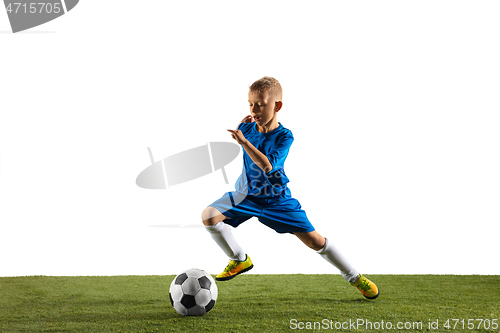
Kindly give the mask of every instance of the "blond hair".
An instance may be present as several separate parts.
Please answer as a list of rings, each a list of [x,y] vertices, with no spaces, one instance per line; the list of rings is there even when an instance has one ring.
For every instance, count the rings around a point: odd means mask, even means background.
[[[277,100],[281,100],[282,98],[282,88],[278,80],[272,77],[266,76],[264,76],[264,77],[254,82],[249,88],[252,91],[263,93],[267,91],[269,94],[274,96]]]

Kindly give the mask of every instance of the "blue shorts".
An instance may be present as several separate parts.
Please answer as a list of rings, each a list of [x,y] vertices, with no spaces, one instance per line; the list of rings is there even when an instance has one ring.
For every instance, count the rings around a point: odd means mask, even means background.
[[[301,206],[298,200],[290,197],[280,198],[273,200],[263,200],[253,196],[245,196],[240,193],[234,191],[225,193],[221,198],[209,205],[219,210],[226,218],[223,222],[234,227],[236,227],[252,217],[257,217],[260,222],[280,233],[310,232],[315,230],[308,219],[305,211],[301,209]]]

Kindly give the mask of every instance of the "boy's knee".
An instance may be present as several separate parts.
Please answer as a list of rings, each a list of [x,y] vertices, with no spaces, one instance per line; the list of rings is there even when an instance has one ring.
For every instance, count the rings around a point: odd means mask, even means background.
[[[320,250],[324,247],[326,243],[326,239],[320,235],[320,234],[315,231],[308,233],[296,233],[296,234],[303,243],[310,248],[316,251]]]
[[[324,246],[325,245],[324,241],[323,241],[319,239],[311,239],[304,243],[308,246],[308,247],[315,251],[317,251],[321,250]]]
[[[325,238],[319,234],[316,233],[316,234],[313,241],[313,246],[310,247],[317,251],[318,251],[324,248],[326,244],[326,238]]]
[[[325,240],[323,239],[321,240],[317,240],[313,241],[310,247],[312,249],[316,251],[318,251],[322,249],[325,245]]]
[[[202,221],[205,226],[215,225],[216,224],[221,221],[221,215],[222,215],[216,208],[209,206],[203,210],[202,215]]]

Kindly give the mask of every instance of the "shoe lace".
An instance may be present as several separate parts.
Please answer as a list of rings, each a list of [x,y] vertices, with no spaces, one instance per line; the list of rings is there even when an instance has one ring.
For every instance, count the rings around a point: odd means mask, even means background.
[[[365,292],[371,289],[370,283],[369,283],[366,279],[362,281],[358,286],[358,288]]]
[[[238,264],[236,261],[230,260],[229,263],[224,270],[226,272],[228,272]]]

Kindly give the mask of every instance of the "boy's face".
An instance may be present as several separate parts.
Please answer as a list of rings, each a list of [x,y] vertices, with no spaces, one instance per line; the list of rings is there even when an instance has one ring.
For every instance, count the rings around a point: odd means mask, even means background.
[[[271,121],[275,116],[275,112],[278,112],[281,108],[282,103],[279,99],[278,101],[275,96],[271,95],[267,91],[263,93],[256,91],[249,90],[248,99],[250,107],[250,111],[253,118],[259,126],[263,126],[271,122]]]

